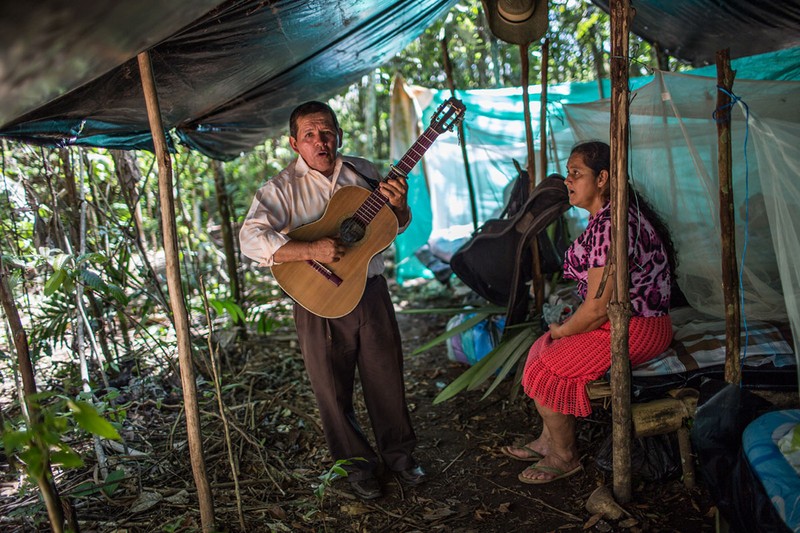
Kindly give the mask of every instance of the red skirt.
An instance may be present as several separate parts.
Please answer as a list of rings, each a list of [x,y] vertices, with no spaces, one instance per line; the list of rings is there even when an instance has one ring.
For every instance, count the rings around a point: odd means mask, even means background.
[[[586,385],[604,375],[611,366],[610,340],[610,322],[606,323],[596,330],[552,340],[549,332],[539,337],[530,350],[522,378],[522,384],[526,394],[541,404],[559,413],[584,417],[592,413]],[[659,317],[632,317],[629,326],[629,348],[631,367],[644,363],[665,351],[672,340],[673,332],[669,314]]]

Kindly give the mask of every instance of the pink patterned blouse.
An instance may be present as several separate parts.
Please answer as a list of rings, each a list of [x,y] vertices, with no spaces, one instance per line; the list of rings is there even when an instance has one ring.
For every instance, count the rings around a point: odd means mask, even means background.
[[[671,290],[671,275],[665,247],[651,224],[639,211],[634,202],[629,207],[629,247],[630,297],[634,316],[651,317],[668,315]],[[587,290],[588,270],[595,267],[603,267],[607,262],[611,236],[611,218],[610,205],[608,204],[590,218],[587,227],[568,249],[565,255],[564,270],[564,278],[576,280],[579,294],[585,299]]]

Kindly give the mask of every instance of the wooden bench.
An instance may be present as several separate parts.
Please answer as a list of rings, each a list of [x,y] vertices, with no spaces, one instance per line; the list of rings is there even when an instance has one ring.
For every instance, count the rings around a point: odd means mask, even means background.
[[[697,390],[689,388],[671,390],[667,393],[666,397],[646,402],[631,404],[631,412],[634,436],[638,438],[672,433],[676,433],[679,445],[684,485],[688,488],[694,488],[696,481],[696,477],[687,422],[695,416],[699,394]],[[591,401],[602,401],[606,409],[610,408],[611,390],[610,382],[604,380],[599,380],[588,383],[587,391]]]

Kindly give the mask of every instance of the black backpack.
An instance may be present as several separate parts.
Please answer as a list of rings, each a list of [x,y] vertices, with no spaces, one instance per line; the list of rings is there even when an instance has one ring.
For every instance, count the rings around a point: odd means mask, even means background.
[[[539,235],[539,255],[544,275],[562,271],[564,253],[567,247],[565,232],[562,224],[557,224],[555,240],[551,240],[544,230],[554,222],[561,221],[561,215],[570,207],[567,189],[563,177],[557,174],[552,174],[546,178],[528,195],[528,175],[521,170],[506,208],[500,218],[487,220],[452,256],[450,266],[455,275],[480,296],[494,304],[508,307],[508,318],[513,324],[522,321],[527,313],[526,298],[526,284],[533,276],[531,244],[535,235]]]

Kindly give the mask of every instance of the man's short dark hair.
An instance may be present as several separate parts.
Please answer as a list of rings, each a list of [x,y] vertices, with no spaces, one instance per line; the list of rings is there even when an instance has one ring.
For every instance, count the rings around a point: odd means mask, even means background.
[[[291,113],[289,123],[290,136],[296,139],[297,137],[297,122],[299,118],[308,115],[318,113],[328,113],[331,117],[337,132],[340,128],[336,114],[330,106],[322,102],[316,101],[308,101],[297,106]]]

